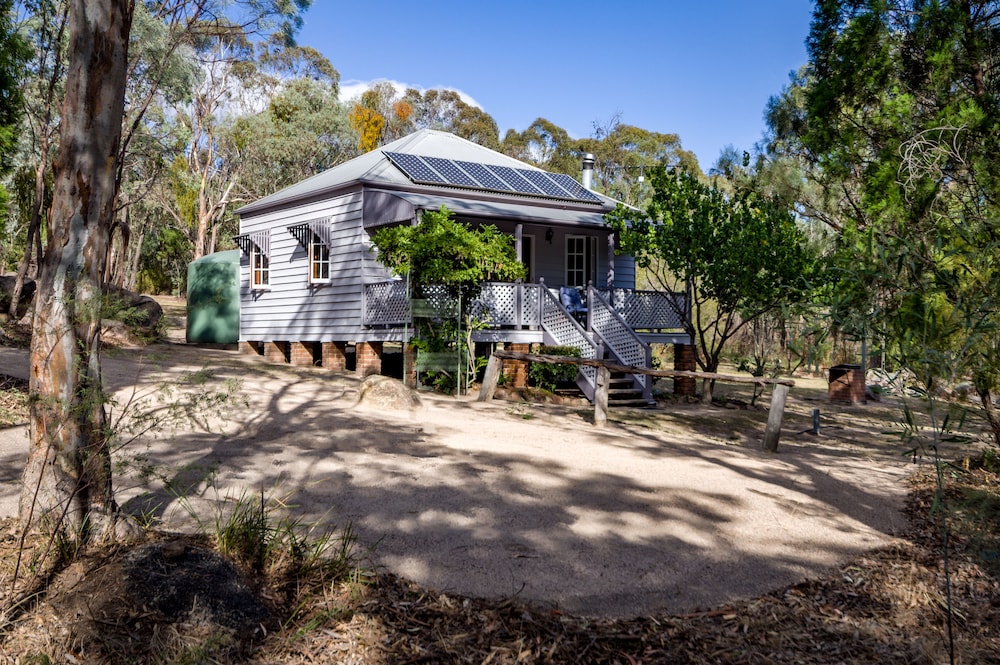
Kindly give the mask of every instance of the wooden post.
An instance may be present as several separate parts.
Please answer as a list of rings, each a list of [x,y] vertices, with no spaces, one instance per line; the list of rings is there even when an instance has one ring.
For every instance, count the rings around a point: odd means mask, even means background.
[[[488,401],[492,400],[497,386],[502,365],[502,359],[492,353],[487,365],[482,383],[478,401]]]
[[[610,372],[608,368],[600,365],[597,369],[597,377],[594,401],[594,423],[596,427],[604,427],[607,421],[608,405],[608,399],[610,380]]]
[[[768,452],[777,452],[777,450],[786,399],[789,388],[786,384],[777,384],[774,388],[766,427],[763,442],[763,449]]]

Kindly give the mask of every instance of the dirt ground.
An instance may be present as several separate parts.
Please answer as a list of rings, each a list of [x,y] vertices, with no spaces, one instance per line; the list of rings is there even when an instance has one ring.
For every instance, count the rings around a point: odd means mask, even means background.
[[[166,404],[201,404],[197,427],[161,423],[135,437],[125,430],[116,457],[118,498],[125,509],[164,529],[191,529],[214,519],[240,496],[265,494],[307,524],[354,528],[372,565],[433,589],[473,597],[518,599],[572,614],[607,618],[635,616],[657,611],[688,612],[758,595],[824,574],[851,557],[888,544],[902,527],[903,479],[913,467],[894,435],[881,433],[895,405],[838,406],[827,403],[822,381],[802,381],[791,391],[778,455],[759,450],[767,409],[727,408],[667,400],[656,409],[613,409],[608,428],[594,429],[590,406],[478,401],[423,393],[420,408],[393,410],[356,404],[360,380],[354,374],[272,364],[231,351],[183,345],[176,325],[169,341],[148,347],[109,349],[105,358],[105,380],[117,391],[112,416],[142,426],[144,416],[166,413]],[[23,426],[0,430],[0,517],[15,514],[17,482],[27,445]],[[28,355],[21,349],[1,348],[0,373],[26,377]],[[821,409],[821,435],[810,433],[813,408]],[[725,388],[733,406],[748,395]]]

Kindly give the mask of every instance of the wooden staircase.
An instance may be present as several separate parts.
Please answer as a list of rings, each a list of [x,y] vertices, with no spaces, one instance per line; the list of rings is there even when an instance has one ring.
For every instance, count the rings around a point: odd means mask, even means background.
[[[636,385],[634,378],[630,375],[618,372],[611,375],[608,393],[609,405],[636,407],[647,407],[654,406],[655,402],[645,397],[643,388]]]

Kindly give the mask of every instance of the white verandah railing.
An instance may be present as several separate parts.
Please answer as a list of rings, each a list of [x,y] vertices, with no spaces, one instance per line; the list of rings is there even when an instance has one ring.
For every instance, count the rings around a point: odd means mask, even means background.
[[[539,328],[541,324],[541,289],[547,287],[543,284],[488,282],[472,305],[472,311],[494,329],[515,328]],[[596,290],[601,297],[633,330],[658,331],[683,329],[684,314],[687,310],[684,294],[626,289]],[[402,279],[365,285],[364,294],[364,325],[376,327],[394,327],[412,324],[405,283]]]

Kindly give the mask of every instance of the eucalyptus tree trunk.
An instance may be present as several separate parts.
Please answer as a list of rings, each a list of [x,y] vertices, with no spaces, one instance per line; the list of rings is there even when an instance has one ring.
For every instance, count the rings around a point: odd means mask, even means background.
[[[83,538],[90,532],[106,533],[116,525],[101,365],[100,315],[109,223],[113,218],[117,162],[123,111],[127,48],[133,8],[132,0],[70,0],[69,60],[62,114],[60,151],[55,166],[55,182],[48,241],[39,280],[32,326],[30,385],[32,399],[30,418],[30,448],[20,496],[20,519],[25,528],[63,529],[70,537]]]

